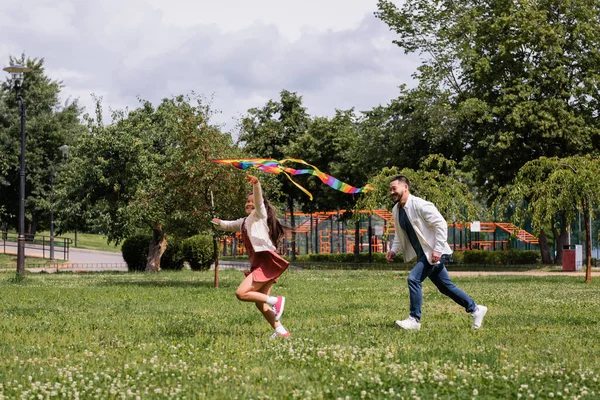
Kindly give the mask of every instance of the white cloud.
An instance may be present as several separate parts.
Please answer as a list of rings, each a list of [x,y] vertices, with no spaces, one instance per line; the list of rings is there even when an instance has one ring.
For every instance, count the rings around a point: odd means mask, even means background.
[[[284,37],[290,40],[298,40],[302,34],[311,31],[336,31],[346,29],[352,29],[358,26],[365,15],[373,12],[376,8],[376,0],[305,0],[301,1],[277,0],[259,0],[251,1],[229,0],[221,0],[217,2],[209,0],[202,0],[194,2],[187,0],[172,0],[168,2],[161,0],[148,0],[151,5],[163,13],[163,21],[174,26],[192,27],[201,24],[214,24],[226,32],[233,32],[259,21],[265,24],[277,26]]]
[[[223,111],[214,118],[233,130],[236,118],[252,107],[260,107],[269,99],[277,99],[282,89],[299,92],[311,115],[333,115],[335,109],[355,108],[365,110],[389,101],[398,94],[398,86],[404,83],[413,84],[410,76],[417,65],[417,56],[407,56],[392,43],[393,35],[386,26],[372,15],[377,3],[360,0],[306,0],[302,2],[222,0],[218,2],[211,1],[157,0],[51,1],[34,0],[26,4],[4,2],[0,7],[0,21],[12,21],[0,26],[0,34],[6,41],[0,44],[0,51],[19,56],[24,51],[30,57],[44,57],[49,75],[65,82],[64,97],[78,97],[89,113],[94,111],[90,93],[102,94],[104,104],[113,108],[137,107],[137,96],[155,102],[164,97],[193,91],[208,96],[214,95],[214,106]]]

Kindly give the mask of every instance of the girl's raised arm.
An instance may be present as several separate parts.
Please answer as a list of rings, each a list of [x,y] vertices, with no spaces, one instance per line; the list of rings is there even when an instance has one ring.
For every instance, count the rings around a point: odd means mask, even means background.
[[[238,220],[229,221],[221,220],[217,218],[213,218],[212,223],[216,225],[219,229],[226,231],[230,231],[241,232],[242,226],[242,225],[244,218],[236,219]]]
[[[264,202],[261,185],[257,177],[251,175],[247,175],[246,180],[252,185],[253,191],[253,195],[255,211],[257,216],[262,219],[267,219],[267,211]]]

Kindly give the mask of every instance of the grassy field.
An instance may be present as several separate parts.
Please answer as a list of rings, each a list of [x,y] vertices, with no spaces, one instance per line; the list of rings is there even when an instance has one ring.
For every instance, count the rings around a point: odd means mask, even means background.
[[[19,284],[4,276],[0,282],[0,398],[191,398],[232,399],[405,398],[418,399],[596,398],[600,397],[600,322],[600,279],[586,285],[580,277],[484,276],[455,278],[455,282],[476,300],[490,308],[481,330],[470,330],[471,318],[449,299],[438,293],[428,280],[424,287],[424,311],[421,332],[407,332],[396,329],[393,321],[407,316],[408,300],[405,272],[349,271],[288,271],[273,292],[288,297],[283,322],[293,335],[291,339],[268,340],[271,331],[252,304],[238,302],[233,294],[243,275],[236,270],[221,271],[220,289],[213,289],[213,272],[166,272],[153,276],[141,274],[30,274]]]

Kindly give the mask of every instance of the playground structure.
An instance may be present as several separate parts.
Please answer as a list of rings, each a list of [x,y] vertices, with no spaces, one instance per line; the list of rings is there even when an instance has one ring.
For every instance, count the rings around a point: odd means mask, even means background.
[[[297,255],[310,254],[353,253],[357,245],[363,253],[384,253],[388,251],[395,232],[392,214],[388,210],[361,211],[360,220],[356,222],[343,220],[344,210],[337,211],[306,213],[294,213],[295,252]],[[524,250],[539,250],[539,240],[530,233],[508,222],[454,222],[448,224],[448,243],[454,251],[470,250],[475,249],[489,251],[503,250],[509,248]],[[239,232],[221,238],[222,255],[243,255],[245,251]],[[278,252],[285,255],[292,255],[292,230],[287,230],[286,235],[279,245]],[[290,213],[287,212],[282,222],[288,227],[292,226]]]

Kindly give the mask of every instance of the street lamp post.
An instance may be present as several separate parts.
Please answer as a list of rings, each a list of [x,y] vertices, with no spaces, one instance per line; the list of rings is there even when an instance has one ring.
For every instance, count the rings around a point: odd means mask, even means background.
[[[26,141],[25,126],[25,102],[21,95],[21,89],[24,73],[31,71],[31,69],[20,65],[15,65],[2,69],[11,74],[11,80],[16,92],[17,98],[20,104],[21,132],[21,144],[20,167],[20,184],[18,238],[17,267],[17,274],[24,278],[25,266],[25,226],[24,222],[25,218],[25,145]]]
[[[54,182],[54,164],[51,164],[50,177],[50,261],[53,262],[55,261],[54,252],[54,216],[53,212],[54,206],[54,194],[53,190]]]

